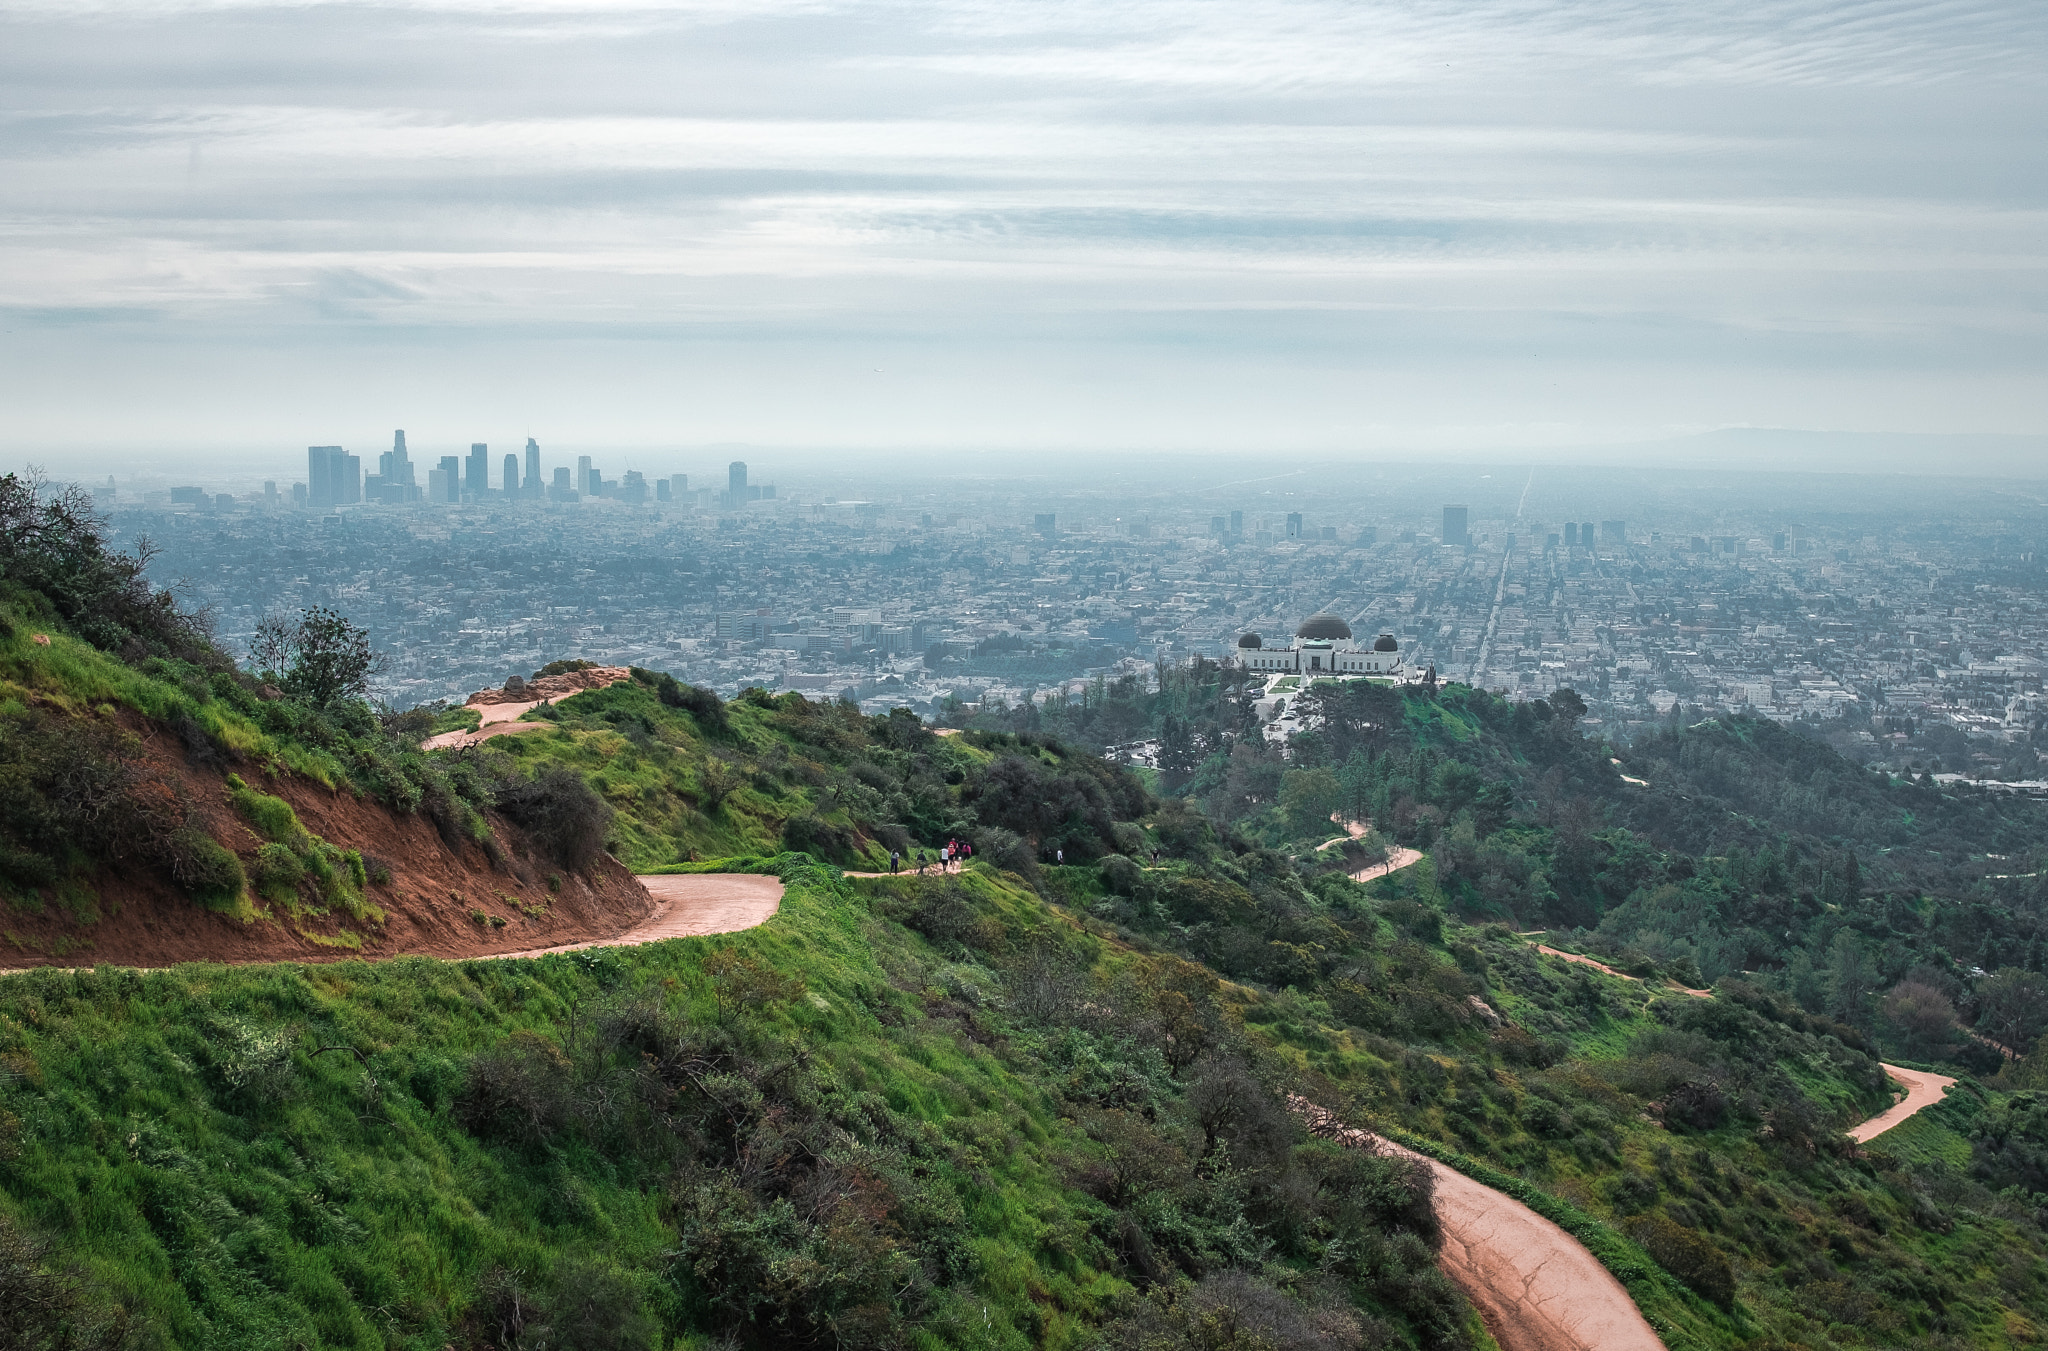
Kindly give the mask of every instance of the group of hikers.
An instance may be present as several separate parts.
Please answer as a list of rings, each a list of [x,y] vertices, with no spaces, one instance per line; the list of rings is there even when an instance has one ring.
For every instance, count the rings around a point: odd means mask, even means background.
[[[928,867],[936,866],[941,873],[960,871],[973,853],[972,845],[950,838],[935,857],[930,850],[911,850],[918,876],[924,876]],[[890,874],[896,875],[904,862],[900,851],[892,849],[890,855]]]

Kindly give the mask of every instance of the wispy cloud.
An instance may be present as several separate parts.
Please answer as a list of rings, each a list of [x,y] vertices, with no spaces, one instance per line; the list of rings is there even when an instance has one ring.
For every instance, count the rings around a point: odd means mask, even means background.
[[[248,357],[303,364],[303,376],[224,414],[217,435],[285,434],[300,390],[368,344],[434,335],[454,415],[468,373],[568,340],[611,342],[620,371],[655,371],[678,344],[717,343],[725,380],[705,420],[759,440],[978,438],[863,399],[834,410],[741,404],[780,371],[860,366],[871,345],[931,344],[930,380],[1060,399],[1076,368],[1128,373],[1121,397],[1093,390],[1046,436],[1069,443],[1173,442],[1261,427],[1271,444],[1341,444],[1364,424],[1393,439],[1451,425],[1581,429],[1756,421],[2038,428],[2048,249],[2042,128],[2048,9],[2024,3],[1353,3],[1295,0],[874,4],[168,3],[9,7],[0,25],[0,294],[10,344],[45,341],[8,397],[52,440],[127,435],[99,391],[174,340],[203,383]],[[1191,416],[1174,368],[1246,371],[1242,417]],[[673,434],[637,424],[613,400],[609,436]]]

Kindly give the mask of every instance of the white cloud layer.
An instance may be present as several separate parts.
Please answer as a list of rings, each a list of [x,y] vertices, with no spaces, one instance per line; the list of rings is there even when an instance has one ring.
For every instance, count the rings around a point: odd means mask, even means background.
[[[463,442],[487,426],[595,445],[717,441],[997,449],[1044,445],[1346,450],[1621,439],[1716,425],[2042,432],[2048,7],[2024,3],[1361,3],[1333,0],[851,4],[67,4],[0,13],[0,383],[15,434],[33,446],[286,446],[419,426]]]

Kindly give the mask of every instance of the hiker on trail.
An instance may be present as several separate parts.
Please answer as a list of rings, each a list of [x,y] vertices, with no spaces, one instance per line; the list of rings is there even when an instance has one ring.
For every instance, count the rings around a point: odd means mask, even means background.
[[[890,856],[891,874],[895,875],[898,871],[901,859],[900,853],[892,849]]]
[[[1056,850],[1056,864],[1063,865],[1064,859],[1063,847]]]
[[[1158,865],[1159,855],[1160,850],[1156,846],[1151,849],[1151,861],[1155,869]]]

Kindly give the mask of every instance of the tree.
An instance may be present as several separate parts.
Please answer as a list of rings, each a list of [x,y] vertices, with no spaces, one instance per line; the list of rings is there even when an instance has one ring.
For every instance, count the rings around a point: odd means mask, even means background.
[[[296,620],[280,616],[267,617],[258,626],[251,648],[253,658],[287,695],[316,708],[328,708],[344,702],[367,699],[370,678],[383,668],[383,656],[371,647],[368,632],[332,609],[316,607],[303,611]]]
[[[2007,967],[1979,982],[1976,988],[1978,1007],[1976,1026],[1987,1037],[2015,1053],[2021,1052],[2048,1029],[2048,979],[2037,973],[2014,967]]]
[[[1835,935],[1831,948],[1831,960],[1829,1012],[1841,1021],[1859,1029],[1868,1028],[1868,1006],[1877,984],[1877,974],[1859,935],[1843,929]]]

